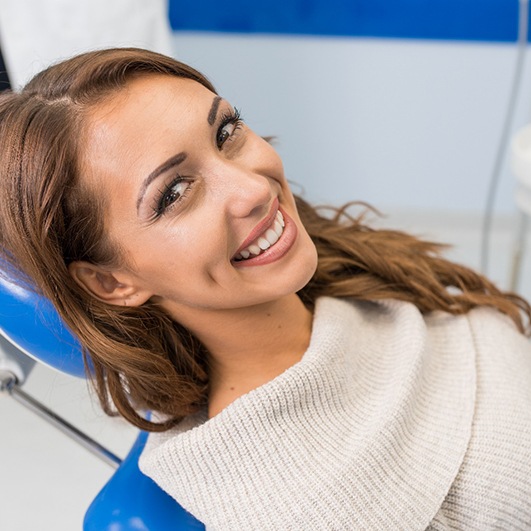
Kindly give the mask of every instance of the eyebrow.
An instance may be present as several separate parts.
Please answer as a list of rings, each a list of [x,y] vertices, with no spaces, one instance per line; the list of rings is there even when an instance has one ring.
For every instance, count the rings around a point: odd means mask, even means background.
[[[157,177],[182,163],[187,157],[187,153],[181,152],[171,157],[157,167],[154,171],[150,173],[142,183],[137,200],[136,206],[138,211],[148,187]],[[211,126],[215,123],[220,103],[223,99],[217,95],[213,100],[209,111],[207,120]]]
[[[187,157],[187,153],[182,152],[173,156],[168,159],[163,163],[156,168],[153,172],[151,172],[143,182],[141,186],[136,205],[138,210],[143,199],[146,191],[150,184],[158,177],[162,174],[175,167],[182,163]]]
[[[215,122],[218,109],[222,98],[218,96],[216,96],[213,100],[211,108],[208,115],[208,121],[209,125],[213,125]]]

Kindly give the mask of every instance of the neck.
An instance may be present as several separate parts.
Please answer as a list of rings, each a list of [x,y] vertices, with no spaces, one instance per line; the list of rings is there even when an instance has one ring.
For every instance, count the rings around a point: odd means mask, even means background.
[[[308,347],[311,333],[312,319],[311,313],[303,304],[297,295],[293,295],[259,306],[210,314],[207,319],[195,320],[194,324],[188,327],[205,346],[209,352],[210,380],[209,405],[209,417],[214,416],[240,396],[270,381],[300,360]]]

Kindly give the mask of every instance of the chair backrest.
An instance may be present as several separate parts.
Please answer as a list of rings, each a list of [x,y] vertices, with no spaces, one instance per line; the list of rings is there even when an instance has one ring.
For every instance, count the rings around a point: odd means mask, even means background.
[[[27,355],[36,360],[60,371],[79,377],[85,377],[85,368],[79,344],[64,324],[49,301],[39,296],[30,290],[20,286],[0,276],[0,334]]]
[[[138,460],[147,437],[147,433],[141,433],[130,452],[115,473],[94,500],[85,516],[84,527],[85,531],[127,531],[137,530],[162,531],[177,529],[185,531],[196,531],[203,530],[204,526],[189,514],[150,479],[142,474],[138,467]],[[0,334],[13,345],[32,358],[58,370],[79,377],[85,377],[85,369],[80,346],[78,342],[66,327],[49,301],[11,282],[0,276]]]

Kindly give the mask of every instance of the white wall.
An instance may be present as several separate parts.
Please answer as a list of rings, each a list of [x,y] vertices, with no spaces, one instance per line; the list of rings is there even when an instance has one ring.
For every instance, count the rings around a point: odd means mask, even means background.
[[[247,122],[262,135],[278,135],[278,148],[283,158],[289,178],[304,187],[309,198],[316,201],[338,203],[353,199],[365,200],[384,210],[462,211],[479,214],[483,209],[510,90],[516,55],[516,45],[419,41],[231,35],[180,33],[173,36],[175,56],[207,74],[221,93],[242,110]],[[498,211],[505,214],[514,212],[513,179],[507,168],[502,179],[497,205]],[[520,126],[530,120],[531,80],[527,73],[515,124]]]

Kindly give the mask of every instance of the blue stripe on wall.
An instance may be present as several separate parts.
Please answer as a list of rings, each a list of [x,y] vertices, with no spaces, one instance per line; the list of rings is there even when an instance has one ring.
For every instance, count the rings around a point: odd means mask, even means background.
[[[224,2],[209,0],[170,0],[169,13],[173,30],[183,30],[219,32],[349,36],[490,41],[515,41],[517,37],[518,0],[266,0],[231,0]]]

